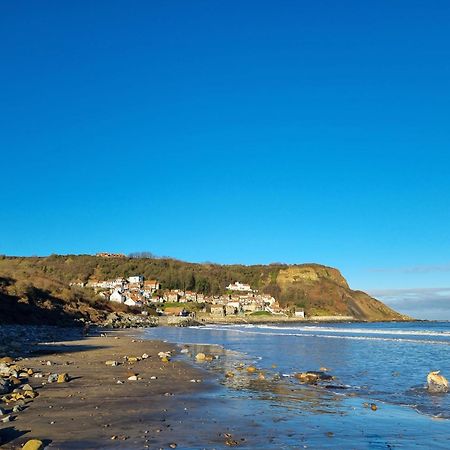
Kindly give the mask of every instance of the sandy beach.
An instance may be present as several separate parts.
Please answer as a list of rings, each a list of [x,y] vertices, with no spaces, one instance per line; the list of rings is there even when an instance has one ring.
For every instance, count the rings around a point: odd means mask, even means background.
[[[60,449],[93,448],[181,448],[193,445],[193,439],[197,442],[223,444],[226,438],[220,434],[221,426],[196,427],[194,435],[191,427],[209,421],[197,414],[200,410],[195,398],[198,392],[213,388],[206,372],[179,361],[162,362],[157,352],[171,351],[174,356],[179,351],[172,346],[156,341],[141,341],[137,330],[108,333],[106,337],[99,334],[79,340],[37,346],[33,351],[39,355],[18,361],[20,365],[43,374],[43,378],[30,377],[28,382],[39,393],[38,397],[28,403],[24,411],[13,415],[14,421],[0,426],[5,449],[18,448],[30,439],[35,438],[41,440],[50,448]],[[69,373],[69,382],[45,384],[48,373]],[[149,357],[135,362],[127,362],[125,357],[141,357],[145,354]],[[119,366],[109,366],[104,363],[111,360],[119,362]],[[133,381],[127,379],[135,374],[138,379]],[[190,420],[191,411],[197,415]]]

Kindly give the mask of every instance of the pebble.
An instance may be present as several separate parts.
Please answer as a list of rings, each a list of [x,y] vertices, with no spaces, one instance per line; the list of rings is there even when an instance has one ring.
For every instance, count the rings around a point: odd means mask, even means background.
[[[150,379],[153,380],[157,379],[157,376],[151,376]]]
[[[104,363],[108,366],[118,366],[119,364],[119,362],[117,362],[119,361],[109,360]]]
[[[139,378],[135,375],[131,375],[133,376],[129,376],[128,379],[130,381],[137,381],[138,379]]]
[[[149,355],[145,353],[142,355],[142,359],[148,359],[149,357]]]
[[[68,382],[70,378],[68,374],[66,373],[61,373],[63,374],[59,374],[57,378],[57,383],[63,383]]]
[[[50,383],[53,383],[58,381],[58,374],[54,373],[54,374],[49,375],[47,380],[49,384]]]
[[[44,447],[44,445],[42,441],[36,439],[32,439],[32,440],[27,441],[25,445],[22,448],[22,450],[42,450]]]
[[[195,357],[197,361],[204,361],[206,359],[206,355],[204,353],[200,352],[198,353],[197,353],[196,357]]]

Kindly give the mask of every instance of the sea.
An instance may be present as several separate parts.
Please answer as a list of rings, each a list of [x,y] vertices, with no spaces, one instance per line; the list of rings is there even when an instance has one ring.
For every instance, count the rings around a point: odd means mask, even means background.
[[[162,327],[147,329],[145,336],[149,339],[156,339],[178,344],[180,349],[178,358],[201,367],[217,387],[204,393],[204,404],[209,416],[223,423],[242,448],[340,448],[344,449],[385,448],[437,448],[450,449],[450,394],[431,394],[425,389],[427,373],[438,370],[450,379],[450,322],[419,322],[391,323],[347,323],[329,324],[317,323],[246,325],[210,325],[184,328]],[[332,376],[332,380],[314,385],[303,384],[295,377],[295,373],[321,370]],[[198,351],[213,355],[212,361],[199,362],[194,358]],[[257,368],[255,374],[247,371],[248,365]]]

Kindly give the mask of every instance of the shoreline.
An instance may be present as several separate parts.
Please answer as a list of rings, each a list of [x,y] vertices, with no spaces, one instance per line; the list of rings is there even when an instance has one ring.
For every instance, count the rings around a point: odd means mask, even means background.
[[[16,449],[31,439],[40,439],[48,448],[63,449],[111,448],[164,448],[189,447],[191,413],[193,420],[208,420],[194,415],[202,411],[201,396],[214,391],[212,376],[205,370],[175,359],[180,350],[174,345],[158,341],[141,339],[142,331],[134,330],[125,330],[99,333],[81,339],[39,344],[34,349],[34,355],[17,360],[17,364],[43,374],[43,379],[31,375],[27,381],[39,395],[27,403],[24,410],[12,415],[14,420],[8,423],[0,423],[0,435],[4,449]],[[206,427],[194,441],[217,446],[224,442],[217,427]],[[48,373],[64,373],[69,374],[70,382],[46,384]],[[161,351],[171,351],[175,358],[163,363],[157,354]],[[119,361],[120,365],[113,367],[104,364],[109,360]],[[149,357],[135,362],[133,357],[140,357],[146,353]],[[137,373],[138,380],[129,381],[127,377]],[[6,411],[13,406],[2,403],[1,407]],[[132,363],[124,361],[125,356],[131,357]]]

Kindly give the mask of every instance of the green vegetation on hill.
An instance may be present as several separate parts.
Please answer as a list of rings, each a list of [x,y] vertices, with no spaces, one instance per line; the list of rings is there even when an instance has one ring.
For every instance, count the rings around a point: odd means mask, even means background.
[[[70,283],[112,279],[134,275],[144,275],[146,279],[157,279],[162,285],[162,289],[179,289],[190,290],[209,295],[217,295],[225,292],[225,287],[230,283],[237,281],[250,284],[253,288],[275,297],[283,307],[303,308],[308,315],[350,315],[362,320],[400,320],[404,317],[362,292],[351,290],[346,281],[337,269],[315,264],[289,265],[278,264],[246,266],[242,265],[221,265],[209,263],[198,264],[184,262],[167,258],[108,258],[85,255],[52,255],[48,257],[0,257],[0,296],[11,296],[24,302],[31,301],[41,304],[46,301],[48,306],[58,303],[63,309],[71,304],[73,309],[105,308],[105,302],[99,303],[92,291],[69,286]]]

